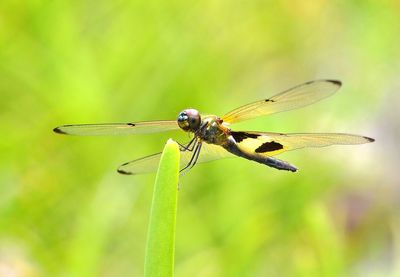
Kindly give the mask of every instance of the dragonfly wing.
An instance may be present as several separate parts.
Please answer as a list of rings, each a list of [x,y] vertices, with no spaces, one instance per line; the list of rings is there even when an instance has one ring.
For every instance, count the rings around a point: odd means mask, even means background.
[[[87,124],[65,125],[57,127],[52,131],[60,134],[86,136],[114,135],[144,134],[160,132],[179,129],[179,127],[176,121],[169,121],[166,120],[162,121],[149,121],[145,122],[125,123],[94,124]]]
[[[269,156],[276,155],[286,151],[298,149],[306,147],[323,147],[333,145],[350,145],[367,143],[375,141],[374,139],[362,136],[349,134],[337,133],[298,133],[288,134],[270,133],[248,132],[233,132],[232,130],[231,134],[235,140],[239,148],[240,149],[248,153],[252,153]]]
[[[161,152],[159,153],[158,153],[141,158],[131,161],[125,163],[120,166],[119,167],[117,171],[122,174],[131,175],[132,175],[155,172],[157,170],[159,162],[161,156]]]
[[[321,100],[335,93],[341,87],[341,82],[336,80],[317,80],[302,84],[278,94],[270,98],[251,103],[238,108],[228,113],[222,117],[222,120],[227,123],[233,123],[257,117],[290,110],[306,106]]]
[[[160,158],[161,158],[161,152],[152,155],[134,160],[123,164],[118,168],[118,172],[122,174],[133,175],[147,173],[155,172],[157,170]],[[203,143],[199,157],[196,163],[202,163],[224,158],[235,157],[234,155],[230,153],[220,146]],[[182,148],[181,152],[180,167],[181,169],[186,166],[189,162],[193,154],[193,151],[183,150]]]

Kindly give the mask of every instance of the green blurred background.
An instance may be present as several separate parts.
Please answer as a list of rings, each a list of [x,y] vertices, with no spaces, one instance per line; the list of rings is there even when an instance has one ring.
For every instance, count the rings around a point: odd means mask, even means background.
[[[69,137],[56,135],[50,130],[57,125],[79,123],[122,122],[158,119],[174,119],[180,110],[193,106],[204,113],[222,114],[243,104],[266,97],[306,81],[323,78],[341,79],[345,85],[335,96],[309,107],[238,124],[235,129],[286,132],[347,132],[371,136],[377,140],[373,144],[297,150],[279,156],[301,168],[299,173],[281,172],[243,159],[228,159],[197,166],[180,180],[176,253],[176,276],[400,276],[400,184],[399,180],[400,98],[400,2],[396,0],[371,1],[327,0],[305,1],[187,1],[183,0],[115,1],[74,0],[30,1],[1,0],[0,8],[0,276],[141,276],[143,272],[144,250],[154,174],[134,177],[116,174],[116,167],[121,163],[159,151],[170,136],[184,143],[188,138],[178,132],[120,137]]]

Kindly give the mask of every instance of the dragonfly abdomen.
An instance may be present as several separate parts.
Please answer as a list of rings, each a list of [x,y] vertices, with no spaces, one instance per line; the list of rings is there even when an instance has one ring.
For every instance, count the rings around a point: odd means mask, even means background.
[[[256,153],[250,153],[239,148],[236,143],[235,143],[231,141],[230,142],[226,144],[223,146],[226,150],[235,155],[240,157],[260,163],[281,170],[285,170],[295,172],[298,170],[295,166],[289,163],[269,156],[263,155]]]

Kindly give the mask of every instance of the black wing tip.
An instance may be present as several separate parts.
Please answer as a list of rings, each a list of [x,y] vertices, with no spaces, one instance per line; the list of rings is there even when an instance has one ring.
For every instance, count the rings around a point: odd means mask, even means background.
[[[365,139],[369,142],[374,142],[375,140],[376,139],[372,138],[364,136]]]
[[[117,172],[123,175],[133,175],[133,173],[125,171],[121,169],[117,169]]]
[[[308,85],[313,83],[324,82],[329,82],[334,84],[340,87],[342,84],[343,83],[339,80],[331,79],[315,79],[317,80],[312,80],[305,83],[304,84],[304,85]]]
[[[338,80],[331,79],[327,79],[329,80],[325,80],[332,83],[338,86],[342,86],[342,82]]]
[[[53,133],[54,132],[58,134],[62,134],[66,135],[67,133],[62,130],[61,127],[57,127],[53,129]]]

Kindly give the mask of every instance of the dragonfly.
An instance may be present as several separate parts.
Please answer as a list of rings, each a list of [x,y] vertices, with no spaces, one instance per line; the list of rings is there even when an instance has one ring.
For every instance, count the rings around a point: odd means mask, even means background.
[[[306,82],[268,98],[264,99],[242,106],[227,113],[221,117],[214,115],[201,115],[196,109],[190,108],[180,112],[176,120],[164,120],[120,123],[63,125],[53,129],[55,133],[66,135],[88,136],[145,134],[176,130],[181,130],[192,135],[188,143],[179,145],[181,153],[180,169],[181,173],[188,171],[198,163],[202,163],[224,158],[239,157],[265,165],[280,170],[295,172],[299,169],[290,163],[276,158],[275,155],[288,151],[308,147],[323,147],[333,145],[353,145],[374,142],[373,138],[358,135],[342,133],[282,133],[247,131],[235,131],[230,128],[231,124],[263,116],[300,108],[314,103],[332,95],[341,87],[342,83],[337,80],[324,79]],[[121,165],[117,171],[122,174],[132,175],[152,172],[157,170],[159,160],[162,152],[130,161]]]

